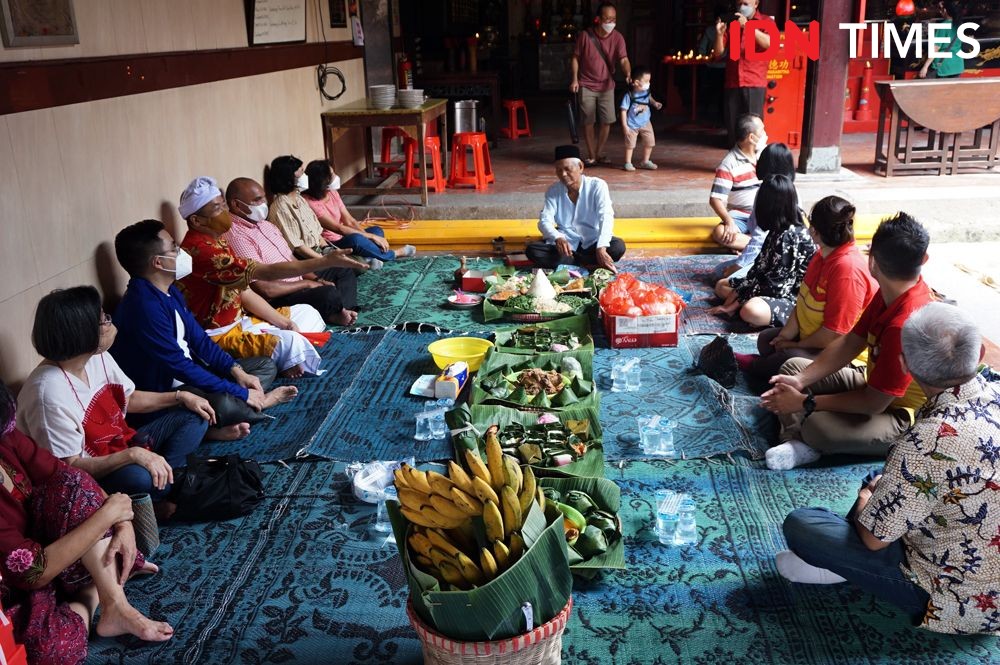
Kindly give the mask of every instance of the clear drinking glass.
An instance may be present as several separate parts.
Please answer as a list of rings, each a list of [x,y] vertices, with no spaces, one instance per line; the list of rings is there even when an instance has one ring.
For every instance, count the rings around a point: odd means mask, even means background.
[[[397,500],[397,492],[395,486],[391,485],[383,489],[377,506],[376,519],[374,528],[377,532],[384,533],[391,532],[392,528],[386,508],[386,500]]]
[[[414,439],[418,441],[428,441],[432,439],[431,422],[431,411],[422,410],[415,413],[415,432]]]
[[[697,531],[694,502],[690,498],[686,498],[680,505],[678,509],[676,529],[674,536],[674,545],[689,545],[697,542]]]
[[[610,377],[611,379],[611,392],[621,392],[625,391],[625,377],[621,364],[616,364],[612,366]]]
[[[625,391],[632,392],[639,390],[641,387],[641,363],[639,359],[633,359],[631,366],[625,371]]]

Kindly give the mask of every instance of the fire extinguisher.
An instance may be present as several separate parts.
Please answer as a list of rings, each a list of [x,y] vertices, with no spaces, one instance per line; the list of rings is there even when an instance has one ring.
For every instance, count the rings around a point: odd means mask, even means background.
[[[405,53],[400,56],[398,67],[398,86],[402,89],[413,89],[413,67],[406,54]]]

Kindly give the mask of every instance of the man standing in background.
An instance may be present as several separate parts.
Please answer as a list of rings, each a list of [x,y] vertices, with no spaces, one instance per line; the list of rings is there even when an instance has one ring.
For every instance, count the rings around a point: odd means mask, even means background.
[[[767,80],[768,60],[748,60],[744,48],[743,34],[748,20],[761,21],[774,21],[771,17],[761,13],[758,8],[759,0],[740,0],[736,5],[736,13],[727,20],[723,18],[717,19],[715,53],[717,59],[726,58],[725,86],[723,102],[723,113],[725,126],[727,130],[727,145],[733,145],[738,141],[736,127],[737,120],[741,115],[752,114],[763,117],[765,92]],[[738,21],[741,27],[740,56],[737,60],[730,59],[727,51],[729,25],[734,21]],[[755,52],[766,51],[770,46],[770,35],[761,29],[754,29]]]

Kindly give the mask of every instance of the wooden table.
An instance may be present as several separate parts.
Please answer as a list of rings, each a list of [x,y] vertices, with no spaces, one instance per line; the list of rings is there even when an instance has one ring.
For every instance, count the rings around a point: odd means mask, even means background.
[[[390,166],[374,160],[373,147],[373,127],[399,126],[415,139],[418,146],[423,146],[426,138],[426,124],[436,119],[439,123],[438,134],[441,138],[441,162],[443,170],[447,162],[446,144],[447,130],[447,99],[427,99],[421,106],[411,109],[400,108],[378,109],[370,107],[367,100],[353,102],[321,114],[326,158],[337,173],[333,144],[351,128],[360,127],[364,129],[365,173],[369,182],[376,178],[376,168]],[[420,163],[421,187],[393,188],[390,193],[404,195],[419,195],[423,206],[428,205],[428,170],[423,148],[416,151]],[[365,196],[389,193],[388,187],[393,181],[389,177],[374,186],[341,187],[339,194]]]
[[[454,101],[477,98],[490,100],[492,117],[485,130],[494,148],[497,146],[497,139],[503,119],[501,115],[501,100],[499,88],[499,74],[495,71],[479,71],[475,72],[449,72],[420,74],[416,77],[414,87],[425,90],[425,94],[445,98]]]
[[[875,84],[881,103],[876,143],[875,172],[888,177],[907,172],[936,172],[940,175],[991,169],[999,163],[1000,141],[1000,78],[960,78],[898,81],[879,81]],[[917,126],[927,130],[924,136]]]

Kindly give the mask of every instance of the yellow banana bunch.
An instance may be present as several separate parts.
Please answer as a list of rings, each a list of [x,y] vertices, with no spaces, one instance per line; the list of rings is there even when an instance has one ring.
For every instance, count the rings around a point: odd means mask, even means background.
[[[476,499],[462,491],[457,484],[447,477],[434,471],[422,471],[405,464],[393,472],[402,514],[410,521],[418,525],[431,528],[453,529],[457,528],[474,516],[481,514],[481,505]]]

